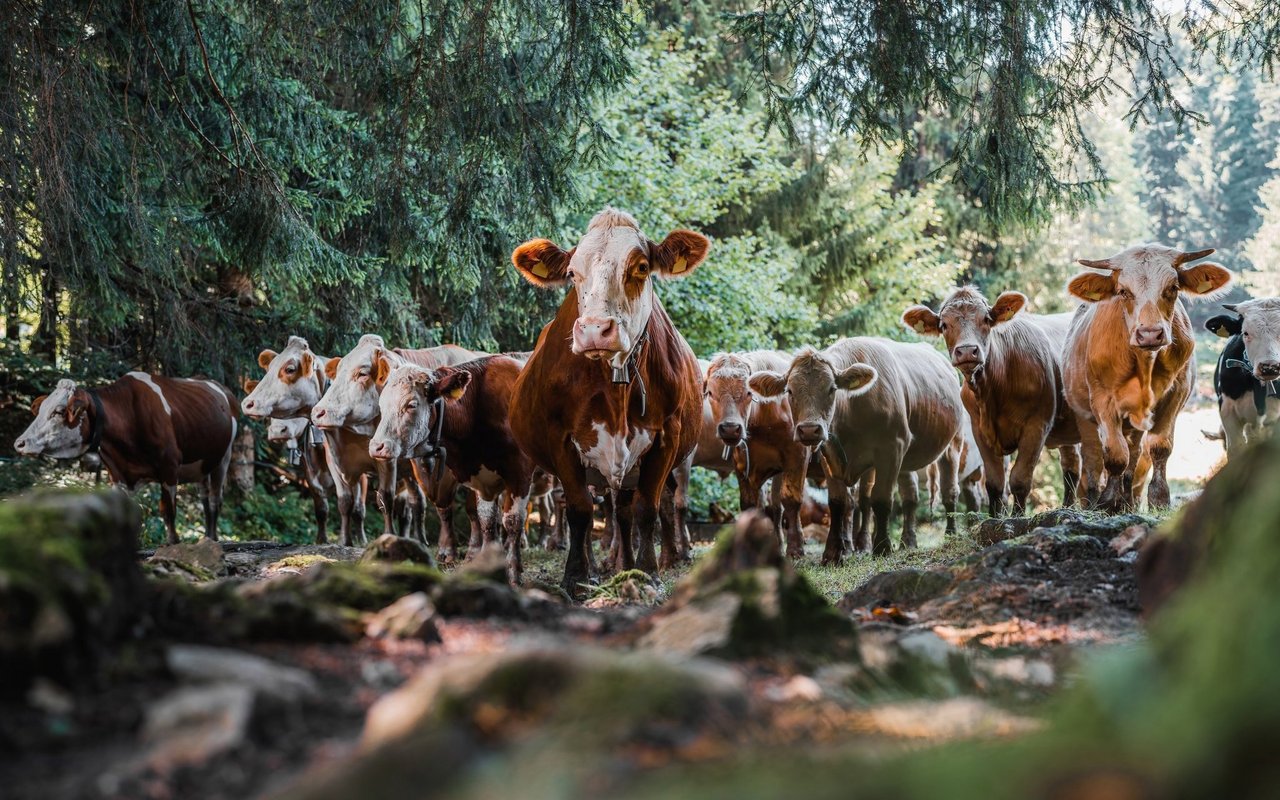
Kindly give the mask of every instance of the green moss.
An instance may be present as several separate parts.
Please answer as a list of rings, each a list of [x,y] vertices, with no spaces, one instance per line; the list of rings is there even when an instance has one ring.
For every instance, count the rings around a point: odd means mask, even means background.
[[[297,569],[305,569],[320,563],[336,563],[335,560],[321,554],[313,554],[301,553],[287,556],[274,562],[267,567],[268,570],[275,570],[292,568]]]

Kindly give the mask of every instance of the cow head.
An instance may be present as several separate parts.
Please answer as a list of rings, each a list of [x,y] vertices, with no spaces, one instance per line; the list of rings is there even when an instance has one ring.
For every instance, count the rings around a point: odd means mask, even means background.
[[[707,369],[704,384],[704,395],[711,405],[712,416],[717,422],[716,435],[724,444],[736,447],[747,438],[747,423],[753,396],[748,384],[751,374],[751,366],[745,359],[731,354],[719,354],[711,362]]]
[[[258,381],[246,381],[244,388],[247,394],[241,404],[242,411],[248,416],[259,419],[268,418],[287,418],[307,415],[322,397],[321,365],[323,360],[312,352],[307,341],[299,336],[290,336],[285,349],[278,353],[268,349],[259,354],[258,363],[266,372]]]
[[[15,450],[22,456],[47,456],[61,459],[74,458],[84,454],[89,447],[90,423],[87,415],[92,402],[87,391],[77,387],[73,380],[61,379],[51,394],[36,399],[32,405],[33,421],[15,442]]]
[[[305,416],[285,419],[272,419],[268,425],[267,432],[267,441],[278,444],[285,444],[292,448],[297,448],[304,434],[309,421]]]
[[[902,317],[903,324],[920,334],[944,337],[952,364],[967,375],[982,367],[986,360],[991,332],[994,327],[1013,318],[1028,301],[1024,295],[1015,291],[1005,292],[998,296],[994,305],[988,305],[986,298],[975,287],[967,286],[953,290],[936,313],[923,304],[907,308]]]
[[[389,371],[393,357],[380,336],[366,333],[359,341],[354,349],[344,356],[329,359],[324,366],[325,373],[331,381],[330,387],[311,411],[311,420],[317,427],[330,430],[344,427],[363,434],[371,431],[379,416],[379,385],[377,380],[379,369]]]
[[[1155,352],[1172,342],[1171,321],[1181,293],[1194,296],[1213,295],[1231,283],[1231,273],[1219,265],[1207,262],[1184,268],[1185,264],[1210,255],[1213,249],[1190,252],[1183,252],[1161,245],[1148,244],[1131,247],[1107,259],[1098,261],[1081,259],[1078,263],[1091,269],[1109,271],[1110,275],[1088,272],[1075,275],[1068,284],[1068,292],[1080,299],[1090,303],[1107,302],[1117,304],[1122,310],[1129,332],[1130,347]]]
[[[431,370],[408,363],[391,369],[385,377],[380,403],[381,418],[369,445],[370,457],[383,461],[420,455],[438,421],[434,416],[444,409],[435,401],[456,402],[462,398],[470,383],[472,376],[470,372],[449,367]]]
[[[1270,382],[1280,379],[1280,298],[1261,298],[1223,307],[1240,315],[1239,320],[1228,322],[1228,329],[1234,325],[1244,344],[1247,363],[1252,365],[1253,375],[1262,382]]]
[[[826,356],[810,348],[805,348],[797,354],[785,375],[770,371],[760,371],[752,374],[747,385],[762,398],[773,398],[784,394],[788,397],[794,422],[794,439],[805,446],[815,446],[825,441],[829,434],[837,400],[841,396],[849,398],[864,394],[872,389],[878,377],[876,369],[867,363],[856,363],[838,370]]]
[[[622,367],[647,326],[655,303],[651,276],[683,277],[691,273],[704,258],[710,244],[705,236],[689,230],[674,230],[658,245],[643,236],[633,216],[608,207],[593,218],[584,237],[568,252],[545,238],[523,243],[511,256],[516,269],[535,286],[548,287],[571,284],[577,296],[578,314],[572,333],[572,352],[593,359],[609,359],[615,367]]]

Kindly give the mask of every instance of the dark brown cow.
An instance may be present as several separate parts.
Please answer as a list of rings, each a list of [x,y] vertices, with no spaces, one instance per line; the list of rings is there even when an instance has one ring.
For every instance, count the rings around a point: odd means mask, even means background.
[[[143,482],[158,482],[161,486],[160,508],[170,544],[178,541],[176,530],[176,488],[179,483],[201,483],[207,537],[217,539],[217,521],[237,427],[231,391],[214,381],[170,378],[133,371],[109,385],[98,389],[79,388],[71,379],[62,379],[50,395],[37,399],[32,408],[35,419],[14,445],[19,455],[73,458],[96,450],[113,483],[131,491]]]
[[[952,363],[964,377],[961,395],[982,458],[990,513],[997,516],[1003,512],[1006,478],[1004,456],[1017,453],[1008,477],[1015,515],[1022,515],[1032,486],[1033,471],[1045,446],[1059,450],[1065,486],[1064,505],[1073,505],[1080,474],[1079,435],[1075,417],[1065,399],[1062,371],[1062,341],[1051,341],[1039,316],[1020,312],[1028,299],[1017,291],[1003,292],[992,305],[974,286],[953,289],[936,313],[925,305],[912,306],[903,313],[903,324],[923,335],[943,337]]]
[[[513,584],[518,584],[522,568],[521,554],[524,520],[535,474],[535,466],[514,441],[507,417],[516,378],[521,373],[521,362],[502,356],[492,356],[433,371],[409,364],[393,367],[385,357],[379,363],[377,379],[382,386],[380,421],[368,447],[370,455],[381,462],[399,458],[442,458],[455,479],[478,494],[479,520],[485,545],[502,542],[506,548],[508,577]],[[504,503],[501,540],[496,534],[499,527],[498,504]]]
[[[565,493],[571,538],[564,578],[564,589],[577,596],[588,579],[586,544],[593,516],[589,484],[618,491],[617,514],[621,540],[616,567],[657,571],[653,537],[662,490],[671,472],[692,452],[701,429],[702,407],[696,358],[660,304],[651,276],[684,277],[704,259],[710,242],[698,232],[674,230],[659,244],[645,238],[632,216],[607,208],[591,221],[579,245],[567,252],[545,238],[527,242],[513,252],[513,263],[525,278],[538,287],[571,286],[554,320],[544,327],[533,355],[516,383],[510,422],[515,440],[534,462],[561,480]],[[672,566],[679,555],[674,536],[664,529],[661,566]],[[630,545],[633,523],[641,544],[638,562]]]

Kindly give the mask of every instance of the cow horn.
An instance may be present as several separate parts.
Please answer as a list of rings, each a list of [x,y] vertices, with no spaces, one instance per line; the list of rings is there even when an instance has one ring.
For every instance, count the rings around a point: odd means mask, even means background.
[[[1188,262],[1194,261],[1209,256],[1215,252],[1215,248],[1210,248],[1191,252],[1181,252],[1176,255],[1174,259],[1174,266],[1176,267]]]
[[[1085,267],[1094,269],[1118,271],[1120,268],[1113,266],[1109,259],[1098,260],[1082,259],[1077,259],[1077,263]]]
[[[1238,310],[1237,304],[1222,304],[1223,308],[1234,313],[1239,313]]]

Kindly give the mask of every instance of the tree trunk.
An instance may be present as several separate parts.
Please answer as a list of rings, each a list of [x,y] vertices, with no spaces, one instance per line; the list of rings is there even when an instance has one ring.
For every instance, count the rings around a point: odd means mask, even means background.
[[[255,436],[252,427],[244,425],[240,429],[233,444],[230,471],[232,481],[242,492],[247,493],[252,491],[254,487]]]

